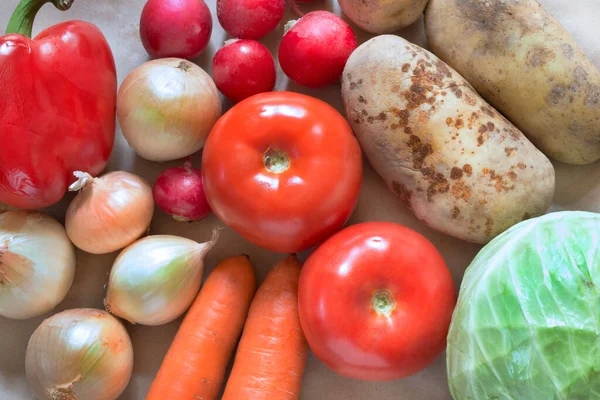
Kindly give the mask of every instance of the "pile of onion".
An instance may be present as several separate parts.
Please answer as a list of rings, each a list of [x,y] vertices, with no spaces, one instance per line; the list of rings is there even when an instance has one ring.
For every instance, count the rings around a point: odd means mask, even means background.
[[[78,248],[93,254],[105,254],[124,248],[140,237],[148,228],[152,219],[154,210],[154,202],[151,188],[147,181],[136,175],[121,171],[114,171],[95,179],[87,173],[74,172],[78,179],[68,190],[80,192],[70,204],[66,216],[66,230],[70,239]]]
[[[26,374],[29,386],[38,399],[67,400],[116,400],[127,386],[132,375],[133,363],[133,351],[131,342],[126,330],[118,320],[104,311],[92,309],[74,309],[61,312],[44,321],[35,331],[31,337],[26,352]]]
[[[30,211],[8,211],[0,214],[0,316],[16,319],[26,319],[39,316],[54,309],[64,298],[72,285],[75,269],[75,251],[62,225],[46,214]]]
[[[217,88],[211,77],[201,68],[192,62],[178,58],[163,58],[144,63],[127,76],[119,90],[117,100],[117,116],[125,138],[129,144],[140,157],[152,161],[161,162],[182,158],[201,150],[210,131],[222,112]]]

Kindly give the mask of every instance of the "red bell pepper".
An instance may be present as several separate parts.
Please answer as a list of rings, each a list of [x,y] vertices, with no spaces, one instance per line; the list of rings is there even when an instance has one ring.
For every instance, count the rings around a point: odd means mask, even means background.
[[[42,208],[58,202],[66,192],[76,170],[85,171],[95,176],[103,170],[110,156],[114,140],[117,84],[115,63],[110,47],[102,33],[95,25],[81,21],[67,21],[49,28],[30,40],[34,16],[44,4],[51,1],[59,10],[69,9],[73,0],[22,0],[14,12],[8,26],[6,35],[0,36],[0,202],[19,208]]]

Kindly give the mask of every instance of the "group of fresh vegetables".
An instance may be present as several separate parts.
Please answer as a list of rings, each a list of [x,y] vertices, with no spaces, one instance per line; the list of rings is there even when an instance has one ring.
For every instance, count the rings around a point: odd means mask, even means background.
[[[46,319],[29,339],[25,369],[31,390],[41,399],[116,399],[126,387],[132,374],[133,352],[128,334],[115,316],[135,324],[161,325],[186,315],[150,389],[147,399],[259,399],[299,399],[308,346],[332,371],[355,379],[390,380],[411,376],[428,366],[446,347],[450,390],[454,399],[600,399],[600,353],[596,340],[600,329],[599,246],[600,214],[571,211],[545,215],[554,195],[555,173],[548,157],[575,165],[600,160],[600,74],[565,30],[534,0],[431,0],[427,1],[339,0],[345,15],[365,31],[380,34],[359,46],[350,25],[328,11],[311,12],[287,24],[277,57],[285,75],[302,86],[320,88],[340,80],[345,116],[321,100],[297,93],[273,91],[277,71],[270,51],[258,41],[282,23],[286,0],[217,0],[217,19],[231,37],[213,58],[212,77],[192,61],[209,43],[214,19],[203,0],[148,0],[141,15],[140,34],[144,48],[153,58],[130,73],[118,89],[113,55],[100,30],[87,22],[71,21],[51,27],[29,40],[34,15],[47,0],[21,0],[0,45],[13,50],[0,54],[0,80],[8,95],[0,97],[0,201],[19,209],[0,213],[0,316],[25,320],[49,312],[64,299],[74,279],[75,247],[93,254],[120,252],[111,270],[104,302],[106,310],[70,309]],[[362,153],[399,199],[424,223],[451,236],[486,245],[467,270],[457,302],[454,284],[442,256],[424,236],[391,222],[366,222],[344,228],[358,201],[363,174]],[[218,229],[205,244],[173,235],[146,235],[156,205],[179,221],[199,221],[211,213],[256,246],[290,255],[316,247],[304,264],[294,255],[281,259],[258,289],[250,259],[240,255],[222,260],[202,284],[205,256],[218,240]],[[105,167],[114,140],[115,114],[128,143],[140,157],[157,162],[188,158],[182,166],[165,170],[152,185],[130,172],[116,171],[97,176]],[[434,54],[389,33],[415,22],[425,12],[425,28]],[[64,227],[48,215],[34,210],[57,203],[68,190],[78,192],[68,207]],[[223,115],[218,91],[237,104]],[[202,149],[202,168],[194,168],[189,157]],[[68,9],[72,1],[51,0],[57,8]],[[225,383],[226,367],[233,358],[233,369]]]

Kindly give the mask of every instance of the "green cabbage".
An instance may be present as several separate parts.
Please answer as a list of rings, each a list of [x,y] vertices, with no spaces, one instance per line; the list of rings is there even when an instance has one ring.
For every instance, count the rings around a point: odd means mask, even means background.
[[[455,400],[511,399],[518,400],[579,400],[600,399],[600,253],[600,214],[584,212],[567,211],[552,214],[520,223],[499,236],[482,249],[465,273],[448,337],[447,354],[447,366],[450,391]]]

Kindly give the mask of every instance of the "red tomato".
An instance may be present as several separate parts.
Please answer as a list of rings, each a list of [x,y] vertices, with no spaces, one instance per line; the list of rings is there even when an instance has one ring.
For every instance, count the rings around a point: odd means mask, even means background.
[[[436,249],[425,237],[410,229],[397,224],[384,222],[371,222],[351,226],[331,237],[309,257],[302,270],[299,285],[299,312],[304,333],[313,353],[330,368],[342,375],[363,380],[389,380],[398,379],[417,373],[431,363],[444,348],[456,298],[455,288],[449,271],[443,259]]]
[[[206,196],[216,216],[252,243],[275,252],[293,253],[307,249],[319,243],[340,229],[349,218],[357,202],[362,179],[362,157],[360,148],[347,122],[339,112],[325,102],[302,94],[287,92],[270,92],[252,96],[233,107],[216,123],[204,146],[202,167]]]

